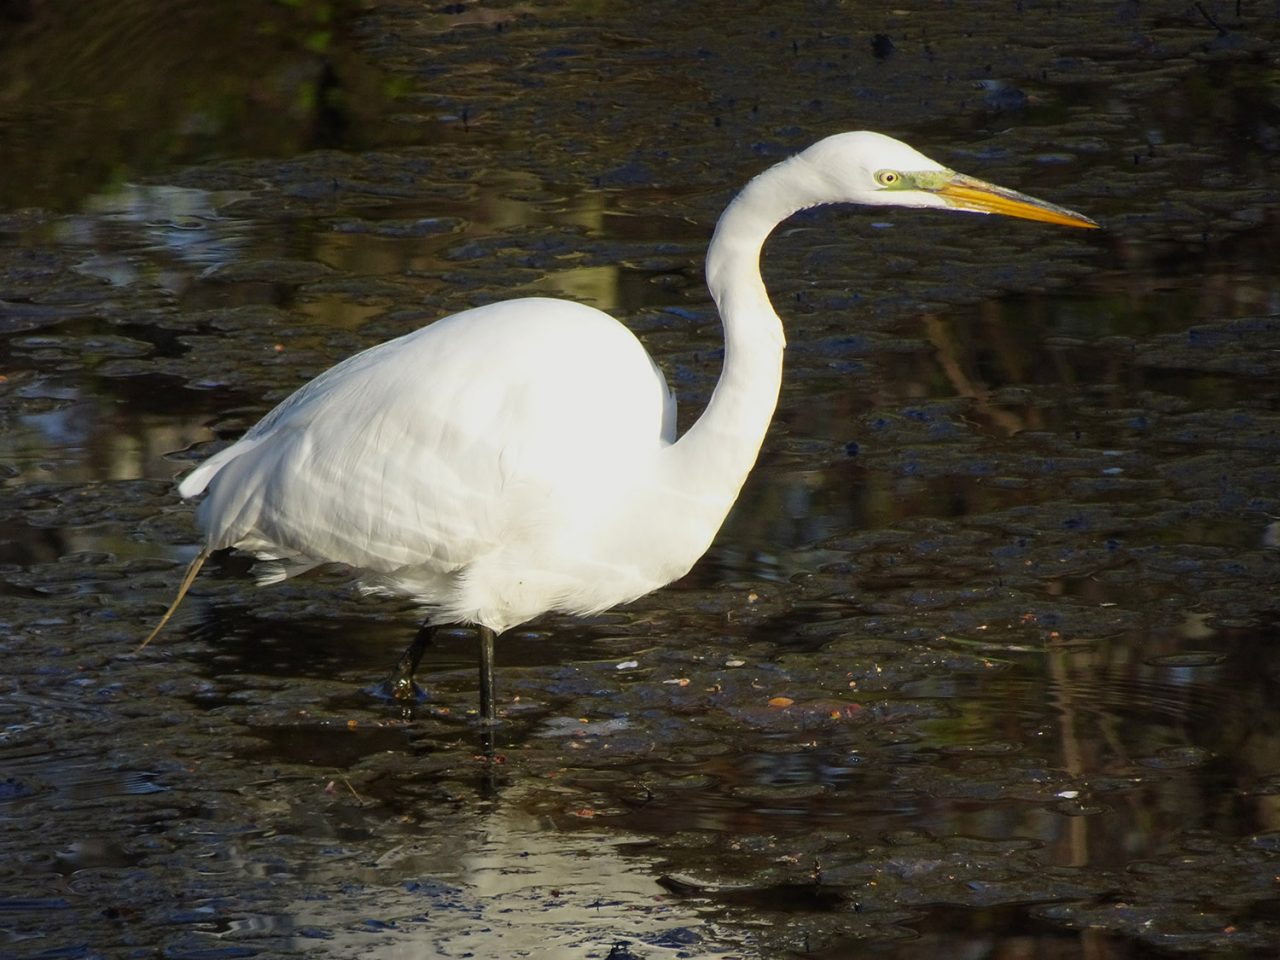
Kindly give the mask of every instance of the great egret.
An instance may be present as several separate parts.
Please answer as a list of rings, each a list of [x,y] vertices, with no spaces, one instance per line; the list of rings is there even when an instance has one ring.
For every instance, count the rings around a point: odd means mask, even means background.
[[[1076,212],[953,172],[895,139],[870,131],[830,136],[754,178],[723,212],[706,255],[706,280],[723,322],[725,349],[722,373],[705,411],[677,440],[675,399],[659,369],[627,327],[600,311],[578,303],[544,298],[517,299],[466,310],[344,360],[292,394],[233,444],[199,465],[178,487],[184,498],[208,492],[198,514],[206,538],[174,601],[144,646],[170,618],[209,552],[234,546],[271,562],[261,580],[278,580],[326,561],[352,567],[362,588],[407,596],[430,607],[426,621],[392,677],[393,690],[408,691],[431,624],[475,623],[480,635],[481,715],[494,722],[493,645],[495,635],[550,610],[587,615],[635,599],[682,576],[709,547],[754,463],[778,399],[784,347],[783,327],[767,295],[758,264],[762,246],[776,225],[801,209],[835,203],[956,209],[1090,228],[1098,225]]]

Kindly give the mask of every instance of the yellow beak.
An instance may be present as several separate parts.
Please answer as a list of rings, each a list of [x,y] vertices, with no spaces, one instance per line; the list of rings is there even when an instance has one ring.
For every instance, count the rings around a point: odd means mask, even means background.
[[[962,174],[955,174],[933,190],[952,206],[964,210],[996,214],[1075,227],[1095,229],[1099,226],[1095,221],[1074,211]]]

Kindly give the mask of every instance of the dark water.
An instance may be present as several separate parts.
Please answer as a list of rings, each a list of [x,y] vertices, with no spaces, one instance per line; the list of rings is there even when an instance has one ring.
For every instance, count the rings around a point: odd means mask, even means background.
[[[218,4],[189,9],[121,1],[85,12],[57,3],[0,6],[0,518],[0,956],[646,957],[1271,957],[1280,949],[1280,589],[1279,13],[1258,4],[900,4],[890,10],[823,4],[604,6]],[[212,563],[161,640],[135,655],[196,548],[191,508],[176,501],[172,479],[341,356],[452,311],[512,294],[560,295],[609,309],[635,328],[681,395],[683,422],[695,416],[719,372],[719,327],[700,278],[701,254],[719,209],[747,177],[824,134],[863,126],[897,134],[954,167],[1085,211],[1107,227],[1097,234],[923,212],[824,211],[794,218],[770,241],[764,269],[790,338],[782,402],[757,470],[714,549],[684,582],[589,622],[547,617],[500,641],[498,763],[481,759],[471,636],[445,634],[424,663],[431,700],[407,714],[366,694],[412,634],[411,608],[352,596],[339,570],[256,591],[240,558]]]

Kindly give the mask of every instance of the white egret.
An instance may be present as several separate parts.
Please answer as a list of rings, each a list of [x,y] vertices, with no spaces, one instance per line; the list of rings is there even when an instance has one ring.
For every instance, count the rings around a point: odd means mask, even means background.
[[[635,599],[682,576],[710,546],[756,459],[778,399],[785,340],[782,324],[769,299],[758,267],[762,246],[776,225],[801,209],[834,203],[937,208],[1000,214],[1077,227],[1097,227],[1079,213],[953,172],[897,140],[872,132],[848,132],[827,138],[754,178],[724,210],[706,255],[706,281],[722,318],[725,346],[722,373],[706,408],[684,435],[676,438],[675,400],[660,370],[627,327],[592,307],[556,299],[516,299],[467,310],[350,357],[296,391],[234,443],[200,465],[179,484],[183,498],[208,493],[198,512],[206,538],[169,610],[144,644],[168,621],[209,552],[234,546],[271,562],[265,580],[279,579],[328,561],[350,565],[363,588],[411,597],[429,607],[425,624],[391,679],[395,690],[408,691],[431,624],[474,623],[480,632],[481,715],[493,722],[493,637],[546,611],[588,615]]]

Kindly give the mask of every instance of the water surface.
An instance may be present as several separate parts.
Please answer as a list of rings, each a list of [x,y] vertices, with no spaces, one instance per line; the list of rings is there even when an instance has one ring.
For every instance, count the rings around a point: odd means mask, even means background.
[[[629,957],[1274,956],[1280,939],[1278,899],[1277,428],[1277,28],[1273,17],[1230,5],[970,5],[965,15],[917,3],[886,10],[779,3],[719,12],[673,4],[640,12],[576,6],[251,6],[164,16],[154,4],[118,2],[73,25],[49,4],[14,13],[0,95],[0,153],[13,174],[0,189],[0,819],[0,953],[24,956]],[[926,212],[821,211],[794,218],[768,244],[764,273],[788,328],[787,382],[759,465],[714,549],[682,583],[590,621],[545,617],[500,642],[498,763],[481,757],[471,636],[446,632],[423,665],[430,700],[407,713],[367,695],[415,629],[409,606],[356,598],[334,569],[258,591],[242,557],[212,563],[160,642],[132,653],[171,595],[198,536],[172,481],[316,373],[354,351],[449,312],[509,295],[561,295],[612,311],[635,329],[680,392],[682,424],[695,417],[719,373],[719,326],[700,277],[702,251],[721,206],[749,176],[822,135],[860,126],[898,134],[956,168],[1086,211],[1107,227],[1097,234]]]

